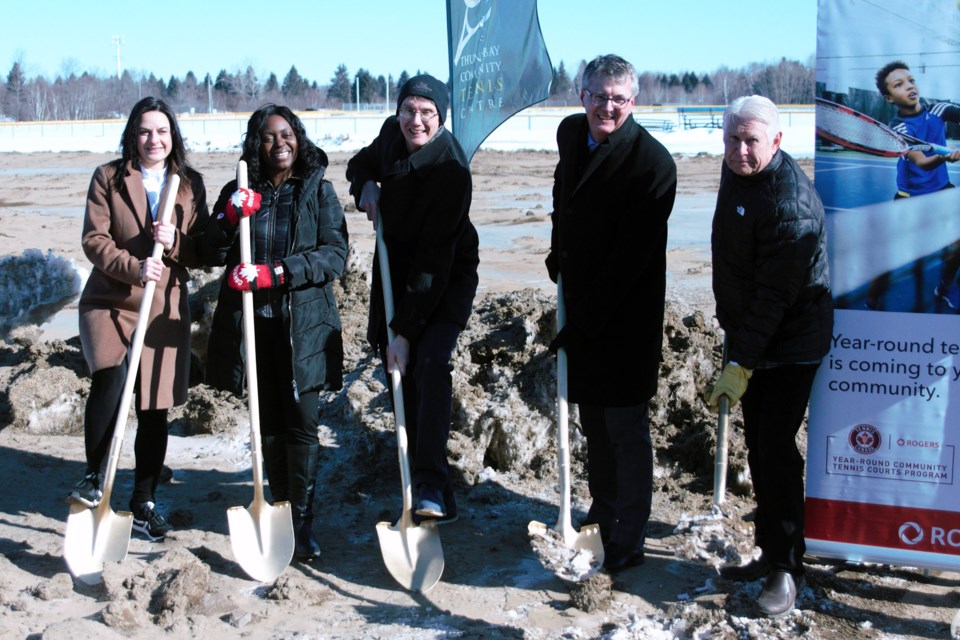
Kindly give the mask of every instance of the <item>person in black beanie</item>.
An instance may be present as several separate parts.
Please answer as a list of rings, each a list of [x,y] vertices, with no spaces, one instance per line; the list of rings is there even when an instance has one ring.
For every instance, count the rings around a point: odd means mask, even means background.
[[[414,522],[430,519],[448,523],[458,518],[445,448],[452,420],[452,353],[469,317],[478,282],[478,235],[468,216],[473,187],[468,162],[458,142],[443,126],[450,100],[446,84],[426,74],[411,77],[399,91],[396,115],[387,118],[375,140],[349,160],[346,174],[359,211],[365,211],[375,227],[382,223],[389,263],[396,312],[390,324],[396,335],[388,342],[381,280],[379,276],[379,254],[375,254],[367,339],[380,353],[388,373],[397,368],[404,375],[403,400],[406,412],[412,482],[415,488]]]

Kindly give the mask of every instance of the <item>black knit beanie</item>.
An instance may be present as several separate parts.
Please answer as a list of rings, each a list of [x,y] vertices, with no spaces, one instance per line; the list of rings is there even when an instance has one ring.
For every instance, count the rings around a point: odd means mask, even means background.
[[[449,94],[446,84],[427,74],[412,76],[401,88],[397,100],[397,116],[404,100],[410,96],[417,96],[429,99],[435,103],[439,116],[441,125],[444,122],[449,104]]]

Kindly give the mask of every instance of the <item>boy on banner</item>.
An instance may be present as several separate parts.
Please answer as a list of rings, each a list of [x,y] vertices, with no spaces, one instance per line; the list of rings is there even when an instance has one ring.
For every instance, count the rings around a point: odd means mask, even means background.
[[[888,125],[896,131],[924,141],[944,146],[946,142],[945,122],[960,122],[960,106],[949,102],[938,102],[928,106],[923,103],[915,80],[908,66],[903,61],[894,61],[887,64],[878,71],[875,78],[877,88],[884,100],[897,108],[897,113]],[[946,163],[960,161],[960,149],[948,156],[916,150],[897,160],[897,192],[894,199],[906,198],[935,192],[954,187],[949,178]],[[951,309],[960,310],[960,288],[955,281],[957,272],[960,267],[960,240],[950,246],[942,271],[940,280],[934,290],[934,296]],[[868,298],[875,300],[877,296],[875,292],[872,298],[868,293]]]
[[[727,337],[729,358],[714,386],[706,391],[710,408],[717,410],[721,396],[726,396],[732,406],[741,400],[749,464],[756,499],[755,540],[763,554],[744,566],[725,566],[719,571],[725,579],[751,581],[767,576],[757,602],[762,613],[774,617],[791,612],[804,575],[804,460],[795,439],[804,417],[816,371],[830,347],[833,323],[833,304],[829,281],[823,206],[814,187],[793,158],[779,148],[782,136],[777,108],[767,97],[751,96],[736,98],[724,113],[724,161],[712,230],[713,285],[717,317]]]
[[[603,55],[592,60],[584,69],[580,97],[585,113],[565,117],[557,129],[559,158],[554,181],[551,249],[546,261],[549,276],[555,283],[561,274],[568,321],[550,346],[554,350],[565,348],[568,357],[569,401],[577,403],[588,452],[587,469],[592,503],[585,524],[598,524],[604,544],[604,567],[612,573],[643,562],[646,528],[652,505],[653,455],[647,403],[657,390],[662,344],[665,290],[667,223],[676,196],[676,166],[669,152],[633,119],[632,109],[639,82],[633,65],[617,55]]]

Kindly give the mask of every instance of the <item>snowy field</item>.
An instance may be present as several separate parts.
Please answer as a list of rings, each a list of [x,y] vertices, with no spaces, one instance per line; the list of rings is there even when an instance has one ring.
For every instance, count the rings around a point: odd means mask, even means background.
[[[125,122],[121,120],[99,120],[95,121],[25,123],[0,123],[0,152],[57,152],[74,151],[107,152],[116,151]],[[344,112],[302,112],[301,116],[309,136],[326,151],[356,151],[370,143],[379,131],[385,112],[356,113]],[[518,113],[500,126],[482,145],[482,149],[508,151],[523,149],[552,150],[556,148],[555,137],[557,126],[562,118],[581,109],[531,108]],[[247,123],[248,113],[211,116],[181,116],[178,121],[191,152],[238,150]],[[664,131],[651,128],[651,132],[674,154],[722,153],[722,132],[712,128],[683,129],[676,109],[635,109],[637,120],[670,123],[673,131]],[[793,107],[782,109],[783,148],[794,157],[812,157],[814,150],[814,111],[812,107]]]

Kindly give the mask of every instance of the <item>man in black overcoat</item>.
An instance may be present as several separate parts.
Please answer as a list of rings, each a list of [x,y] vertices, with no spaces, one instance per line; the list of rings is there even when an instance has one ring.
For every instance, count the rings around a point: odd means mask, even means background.
[[[647,402],[656,393],[661,355],[665,288],[667,225],[676,194],[676,166],[669,152],[633,119],[632,109],[638,89],[637,73],[629,62],[613,54],[593,59],[584,70],[580,98],[586,113],[565,117],[557,131],[559,160],[554,177],[551,249],[546,262],[552,281],[562,275],[562,293],[568,319],[550,347],[565,348],[569,365],[569,401],[577,403],[588,450],[588,480],[592,501],[586,522],[598,524],[604,543],[606,569],[613,572],[641,563],[652,498],[653,456]]]

